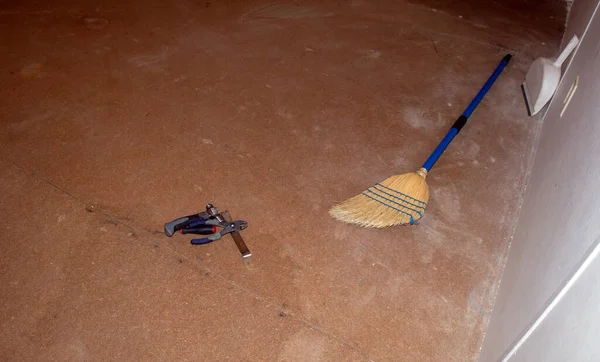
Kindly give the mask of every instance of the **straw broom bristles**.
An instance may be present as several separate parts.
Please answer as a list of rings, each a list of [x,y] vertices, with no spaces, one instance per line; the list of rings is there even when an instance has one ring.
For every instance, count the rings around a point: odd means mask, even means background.
[[[429,198],[429,188],[425,179],[427,175],[426,169],[422,168],[415,172],[393,176],[373,186],[362,193],[332,207],[329,212],[331,216],[343,222],[357,224],[364,227],[379,228],[405,224],[413,224],[423,217]]]

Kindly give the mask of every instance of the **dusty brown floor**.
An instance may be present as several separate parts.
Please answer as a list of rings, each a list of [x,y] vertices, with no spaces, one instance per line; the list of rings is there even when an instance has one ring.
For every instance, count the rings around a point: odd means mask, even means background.
[[[0,161],[1,249],[0,360],[436,360],[470,360],[476,358],[505,256],[539,122],[527,119],[519,87],[531,59],[555,54],[564,21],[563,5],[551,3],[457,1],[344,1],[272,2],[231,0],[98,2],[67,1],[0,3],[1,68]],[[334,222],[326,214],[328,207],[389,176],[417,169],[507,51],[516,57],[428,178],[433,195],[427,215],[420,226],[367,230]],[[244,235],[255,259],[245,267],[230,237],[203,247],[190,247],[187,237],[166,238],[162,232],[163,222],[201,210],[210,201],[251,223]]]

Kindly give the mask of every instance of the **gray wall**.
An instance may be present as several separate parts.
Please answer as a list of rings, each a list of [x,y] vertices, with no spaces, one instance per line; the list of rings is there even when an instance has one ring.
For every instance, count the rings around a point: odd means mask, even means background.
[[[558,296],[557,301],[546,316],[540,320],[540,324],[535,328],[524,342],[515,352],[509,361],[571,361],[584,362],[600,361],[600,348],[598,344],[598,334],[600,330],[600,315],[599,311],[600,291],[600,257],[600,248],[597,245],[588,261],[573,278],[573,282],[568,284],[564,294]]]
[[[585,29],[589,22],[592,14],[598,3],[598,0],[575,0],[570,9],[567,20],[567,24],[562,43],[562,47],[564,47],[575,33],[580,36],[584,33]]]
[[[580,361],[588,359],[600,349],[600,344],[592,343],[599,324],[600,319],[600,293],[594,277],[587,268],[599,268],[598,261],[591,263],[594,251],[600,239],[600,13],[590,20],[599,0],[575,0],[563,42],[564,45],[574,33],[580,37],[581,43],[568,67],[557,93],[545,117],[539,144],[520,216],[511,245],[509,255],[480,357],[481,361],[509,360],[514,361]],[[579,80],[578,88],[564,115],[560,117],[565,96],[577,76]],[[572,321],[588,321],[575,329]],[[597,288],[587,296],[582,292],[587,288]],[[581,38],[589,22],[590,26],[583,38]]]

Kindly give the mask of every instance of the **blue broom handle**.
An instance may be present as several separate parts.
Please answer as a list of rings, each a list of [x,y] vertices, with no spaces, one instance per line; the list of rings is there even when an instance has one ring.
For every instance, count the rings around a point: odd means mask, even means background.
[[[476,108],[492,86],[511,59],[511,55],[507,54],[502,60],[490,77],[460,117],[456,121],[446,135],[427,160],[422,167],[428,171],[431,169],[441,156],[453,139],[460,131]]]

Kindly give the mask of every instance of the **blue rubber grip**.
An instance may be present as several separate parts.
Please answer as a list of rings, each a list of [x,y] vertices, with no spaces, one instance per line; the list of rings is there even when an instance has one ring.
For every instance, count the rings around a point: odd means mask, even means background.
[[[474,98],[463,113],[458,119],[427,160],[422,167],[428,171],[431,169],[438,160],[454,138],[466,123],[468,119],[477,107],[497,79],[508,63],[512,56],[508,53],[502,60],[487,81]]]
[[[215,241],[209,238],[203,238],[201,239],[192,239],[191,242],[192,245],[202,245],[210,243]]]
[[[202,219],[201,220],[195,221],[189,224],[188,227],[189,228],[194,228],[201,225],[205,225],[207,221],[208,220]]]

